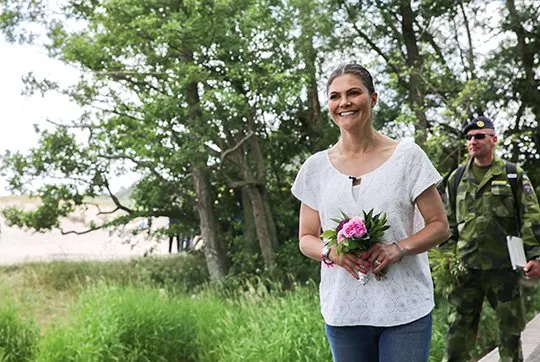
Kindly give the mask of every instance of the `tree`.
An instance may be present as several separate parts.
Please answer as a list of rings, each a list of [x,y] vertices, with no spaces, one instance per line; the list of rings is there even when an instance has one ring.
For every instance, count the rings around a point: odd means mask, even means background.
[[[90,228],[108,227],[127,222],[130,218],[166,216],[179,213],[188,216],[188,200],[196,202],[200,227],[207,245],[209,269],[214,280],[223,277],[227,269],[227,247],[215,209],[220,197],[231,197],[229,193],[219,196],[217,190],[225,187],[242,190],[244,214],[252,215],[262,257],[267,266],[274,264],[274,252],[278,245],[275,220],[267,197],[265,156],[260,142],[266,142],[284,117],[290,117],[290,112],[282,111],[295,101],[303,85],[290,44],[292,23],[286,9],[270,1],[231,1],[220,2],[112,1],[69,1],[62,9],[67,18],[49,22],[41,6],[32,9],[37,15],[27,15],[30,20],[40,20],[48,29],[50,55],[86,70],[78,84],[64,90],[50,80],[27,79],[28,89],[44,91],[61,91],[89,110],[80,119],[66,125],[57,125],[56,132],[42,132],[42,143],[28,155],[5,155],[5,169],[13,173],[11,185],[22,193],[27,184],[19,181],[25,177],[54,177],[62,180],[63,186],[46,186],[34,192],[39,196],[48,196],[37,212],[47,214],[47,223],[39,223],[24,212],[15,220],[15,213],[8,213],[12,222],[39,230],[58,226],[58,218],[105,190],[115,199],[106,181],[115,175],[114,166],[120,173],[128,169],[143,174],[147,191],[149,184],[169,191],[174,184],[179,187],[168,200],[140,197],[131,208],[116,201],[116,211],[122,210],[126,213],[113,222]],[[26,15],[10,17],[3,25],[5,33],[12,34]],[[78,30],[70,29],[67,20],[75,18],[85,26]],[[85,143],[76,143],[77,132],[88,135]],[[156,199],[167,204],[157,206]],[[23,8],[14,11],[23,14]]]

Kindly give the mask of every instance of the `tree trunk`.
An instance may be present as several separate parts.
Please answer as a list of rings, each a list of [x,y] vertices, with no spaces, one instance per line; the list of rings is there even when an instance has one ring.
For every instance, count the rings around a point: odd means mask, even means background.
[[[272,246],[274,251],[279,247],[279,242],[277,233],[277,229],[275,223],[272,211],[267,197],[266,196],[266,192],[263,192],[262,195],[265,213],[268,226],[271,237]]]
[[[477,80],[476,70],[474,49],[472,39],[468,17],[462,2],[460,2],[459,7],[462,15],[465,28],[467,36],[468,44],[468,48],[466,53],[466,57],[468,66],[467,72],[470,76],[470,79]]]
[[[195,190],[197,197],[197,207],[199,216],[201,233],[205,244],[204,253],[211,280],[220,280],[226,276],[228,270],[229,264],[225,242],[219,228],[219,224],[214,212],[214,198],[208,175],[206,169],[206,162],[208,155],[201,154],[193,159],[192,176]],[[202,121],[197,82],[190,82],[186,87],[186,97],[189,108],[189,127],[197,128],[195,126]],[[181,56],[183,61],[189,63],[193,61],[192,52],[185,50]]]
[[[534,54],[529,44],[531,40],[527,38],[527,32],[523,26],[516,9],[514,0],[507,0],[506,2],[511,23],[511,27],[517,37],[518,42],[516,46],[518,61],[522,65],[522,69],[525,75],[525,79],[518,84],[516,91],[522,95],[521,98],[524,103],[531,108],[535,116],[536,121],[540,124],[540,84],[535,78],[535,65]],[[538,137],[538,130],[536,134]]]
[[[248,143],[253,157],[255,161],[255,166],[256,172],[255,176],[257,180],[261,180],[260,186],[253,185],[253,191],[248,191],[253,207],[254,216],[262,212],[260,219],[255,216],[256,229],[261,247],[261,251],[266,265],[273,264],[273,252],[278,246],[277,233],[274,220],[265,193],[265,171],[264,160],[260,146],[258,137],[254,136],[249,139]],[[252,116],[248,121],[248,130],[254,133],[255,125],[254,119]],[[244,164],[245,169],[244,171],[246,176],[252,174],[249,172],[248,165]],[[272,257],[268,256],[271,250]]]
[[[247,185],[246,189],[248,193],[252,207],[259,244],[265,266],[270,266],[274,264],[274,253],[271,233],[268,224],[263,198],[259,190],[256,185]]]
[[[240,188],[242,206],[243,210],[244,217],[243,230],[245,239],[247,244],[250,249],[256,252],[258,248],[257,243],[257,239],[255,223],[250,199],[246,187]]]
[[[415,136],[415,140],[421,147],[425,142],[427,135],[428,122],[424,110],[424,102],[425,92],[421,78],[422,66],[422,58],[419,51],[417,40],[413,25],[414,19],[414,15],[409,0],[400,0],[400,11],[402,18],[401,24],[403,37],[406,49],[406,62],[409,73],[409,103],[417,118],[418,122],[415,126],[416,131]]]
[[[195,189],[197,196],[197,206],[200,219],[200,226],[202,237],[205,243],[204,252],[211,280],[218,280],[226,276],[228,269],[228,260],[223,240],[223,236],[219,231],[218,222],[215,215],[213,206],[214,202],[208,177],[206,170],[200,166],[195,166],[192,171],[192,176]]]

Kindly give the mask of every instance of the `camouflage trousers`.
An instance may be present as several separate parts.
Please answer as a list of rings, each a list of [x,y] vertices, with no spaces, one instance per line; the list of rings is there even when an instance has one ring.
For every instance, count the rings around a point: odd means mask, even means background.
[[[525,325],[523,305],[520,296],[519,275],[511,270],[469,270],[466,276],[462,278],[449,295],[449,303],[448,328],[444,358],[443,362],[464,362],[469,360],[469,354],[474,347],[477,335],[477,331],[484,299],[486,298],[494,309],[497,317],[499,332],[499,349],[500,361],[507,362],[514,362],[523,361],[520,336]]]

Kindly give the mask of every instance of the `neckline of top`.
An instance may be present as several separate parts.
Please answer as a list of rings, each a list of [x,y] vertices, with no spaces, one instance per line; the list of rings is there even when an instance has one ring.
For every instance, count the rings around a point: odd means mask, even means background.
[[[337,169],[331,161],[329,153],[330,149],[329,149],[325,151],[326,157],[326,159],[332,169],[338,174],[348,178],[353,177],[360,179],[372,174],[378,171],[391,161],[395,156],[398,150],[403,143],[402,141],[398,141],[398,142],[391,154],[386,160],[377,167],[369,172],[358,176],[347,175]]]

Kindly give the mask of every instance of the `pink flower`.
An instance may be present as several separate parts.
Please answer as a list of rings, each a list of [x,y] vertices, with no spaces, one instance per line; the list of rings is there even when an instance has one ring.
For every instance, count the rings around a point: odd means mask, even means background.
[[[358,238],[362,237],[367,233],[367,229],[365,224],[363,220],[358,218],[352,218],[350,221],[345,224],[340,232],[343,232],[344,236],[348,238]],[[338,235],[338,240],[339,238],[339,233]]]
[[[340,244],[343,240],[345,236],[344,233],[343,229],[342,229],[338,231],[337,238],[337,243]]]

